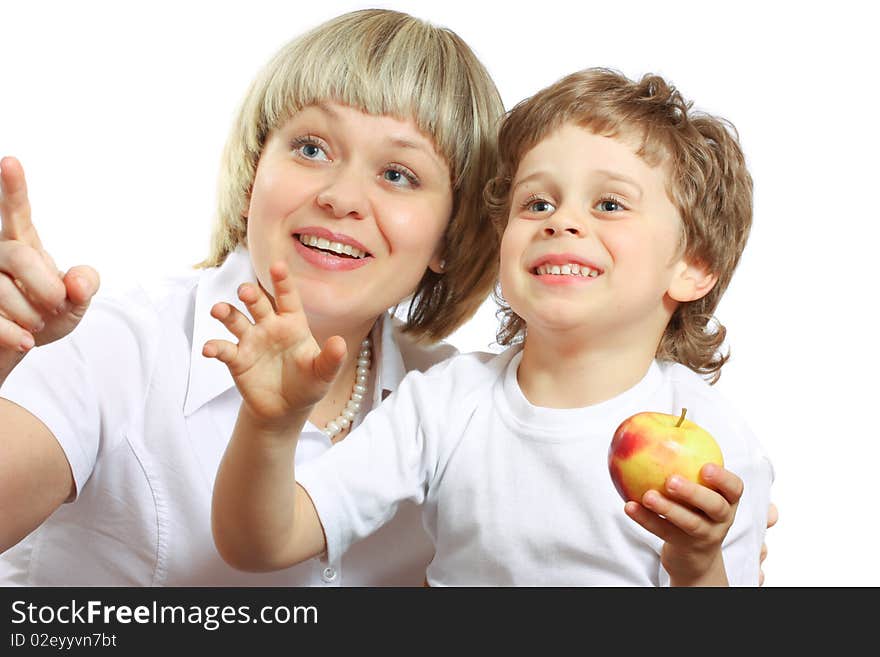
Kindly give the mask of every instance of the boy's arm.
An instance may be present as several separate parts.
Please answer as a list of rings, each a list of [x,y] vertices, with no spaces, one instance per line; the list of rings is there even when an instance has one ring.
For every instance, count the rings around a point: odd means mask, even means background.
[[[284,568],[322,553],[325,549],[323,531],[314,506],[304,489],[296,483],[293,466],[296,442],[308,414],[292,419],[292,424],[282,430],[266,426],[243,403],[232,436],[220,465],[215,483],[212,504],[212,530],[218,551],[225,561],[235,568],[248,571],[266,571]]]
[[[213,339],[204,345],[203,355],[221,360],[228,367],[243,398],[236,425],[220,466],[215,483],[212,504],[212,529],[218,552],[233,567],[254,572],[286,568],[325,551],[323,529],[309,496],[295,481],[294,460],[297,439],[315,403],[324,397],[345,356],[345,342],[335,335],[320,349],[312,336],[294,286],[285,265],[277,263],[270,268],[275,295],[275,309],[265,293],[251,283],[240,287],[239,295],[254,319],[254,324],[228,304],[216,304],[211,312],[238,338],[238,344]]]

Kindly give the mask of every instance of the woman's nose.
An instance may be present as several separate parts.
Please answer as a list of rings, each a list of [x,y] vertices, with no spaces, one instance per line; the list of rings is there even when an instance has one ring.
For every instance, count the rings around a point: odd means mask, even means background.
[[[368,204],[363,182],[351,167],[341,167],[336,171],[331,173],[328,182],[318,194],[316,199],[318,206],[332,213],[333,217],[340,218],[350,217],[357,219],[363,219],[367,214]]]

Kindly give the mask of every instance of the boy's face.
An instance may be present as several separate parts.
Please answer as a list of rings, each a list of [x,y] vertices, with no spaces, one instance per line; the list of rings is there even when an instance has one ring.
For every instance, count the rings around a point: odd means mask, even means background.
[[[298,281],[298,289],[310,322],[368,322],[412,293],[429,265],[437,268],[439,246],[453,207],[449,167],[414,123],[383,116],[372,116],[342,104],[328,102],[304,108],[269,135],[257,168],[248,210],[248,246],[256,272],[263,286],[271,292],[269,266],[284,259]]]
[[[602,136],[568,123],[543,140],[523,157],[513,183],[510,214],[502,240],[500,277],[504,298],[532,331],[574,331],[615,344],[643,339],[657,341],[678,301],[689,300],[686,277],[693,272],[678,256],[681,220],[665,191],[666,178],[663,166],[651,167],[636,154],[633,140]]]

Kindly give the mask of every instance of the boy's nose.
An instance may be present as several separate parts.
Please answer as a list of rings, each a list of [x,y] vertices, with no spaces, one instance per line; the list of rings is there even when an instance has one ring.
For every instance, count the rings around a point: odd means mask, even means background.
[[[567,234],[575,236],[582,236],[585,232],[584,226],[576,220],[566,216],[562,216],[557,212],[545,221],[543,232],[544,237],[550,238]]]
[[[362,220],[368,213],[368,204],[365,190],[363,186],[363,181],[358,179],[356,172],[342,169],[334,173],[317,195],[316,200],[319,207],[329,212],[336,218],[342,218],[349,217]]]

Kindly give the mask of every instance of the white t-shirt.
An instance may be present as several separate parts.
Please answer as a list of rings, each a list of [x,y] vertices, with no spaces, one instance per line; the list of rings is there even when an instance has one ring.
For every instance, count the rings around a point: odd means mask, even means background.
[[[49,586],[341,586],[422,585],[433,549],[421,526],[419,510],[413,506],[402,508],[389,528],[361,544],[342,559],[312,560],[281,572],[256,574],[234,570],[223,562],[215,549],[210,528],[210,504],[215,475],[242,400],[225,365],[201,355],[202,345],[210,338],[235,339],[208,313],[215,302],[227,301],[244,310],[235,293],[240,283],[256,280],[246,249],[232,253],[221,267],[187,274],[149,292],[141,289],[121,297],[97,297],[78,328],[68,337],[33,351],[17,366],[0,390],[0,395],[28,410],[48,427],[62,447],[72,468],[78,497],[63,506],[21,542],[0,555],[0,585]],[[425,369],[455,353],[450,345],[420,346],[399,332],[400,323],[386,315],[373,329],[373,363],[370,382],[373,406],[397,386],[408,369]],[[296,454],[297,465],[330,450],[329,437],[307,423]]]
[[[746,488],[722,550],[731,585],[757,585],[773,469],[756,439],[727,403],[699,376],[679,364],[653,363],[641,382],[613,399],[586,408],[552,409],[533,406],[522,394],[516,375],[522,352],[516,346],[499,355],[465,353],[424,373],[410,373],[382,406],[372,412],[346,442],[297,470],[297,478],[313,500],[326,533],[328,558],[333,561],[391,517],[401,500],[423,504],[425,524],[437,551],[427,573],[430,585],[655,586],[670,583],[660,563],[661,540],[628,518],[608,472],[607,453],[614,432],[621,421],[640,410],[678,414],[684,405],[690,418],[710,432],[720,445],[727,468],[743,479]]]

